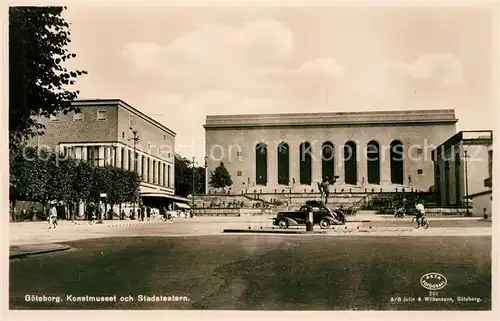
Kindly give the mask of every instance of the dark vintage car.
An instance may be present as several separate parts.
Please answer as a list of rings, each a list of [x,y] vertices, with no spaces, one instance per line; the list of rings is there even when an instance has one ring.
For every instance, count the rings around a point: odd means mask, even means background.
[[[279,212],[275,218],[273,218],[273,224],[281,228],[285,229],[291,226],[305,225],[310,211],[313,211],[313,223],[320,226],[322,229],[328,228],[333,225],[345,224],[345,216],[343,212],[339,210],[334,210],[326,206],[322,202],[316,201],[308,201],[296,211],[290,212]]]

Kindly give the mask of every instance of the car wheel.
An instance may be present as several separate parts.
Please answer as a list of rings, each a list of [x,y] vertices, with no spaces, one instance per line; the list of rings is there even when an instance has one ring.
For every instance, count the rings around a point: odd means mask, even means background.
[[[284,219],[280,219],[278,222],[278,226],[281,228],[285,229],[289,227],[289,225],[288,221]]]
[[[330,221],[326,219],[322,219],[319,223],[320,227],[323,229],[329,228],[330,226]]]

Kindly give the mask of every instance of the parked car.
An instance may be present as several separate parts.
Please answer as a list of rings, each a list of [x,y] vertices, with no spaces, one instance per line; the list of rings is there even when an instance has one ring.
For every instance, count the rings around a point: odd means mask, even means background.
[[[284,229],[288,228],[290,226],[294,226],[305,225],[310,211],[313,211],[313,224],[318,225],[323,229],[328,228],[332,225],[341,225],[345,224],[345,214],[339,209],[334,210],[326,206],[321,201],[307,201],[305,205],[301,206],[297,211],[289,212],[279,212],[275,218],[273,218],[273,225],[277,226]]]

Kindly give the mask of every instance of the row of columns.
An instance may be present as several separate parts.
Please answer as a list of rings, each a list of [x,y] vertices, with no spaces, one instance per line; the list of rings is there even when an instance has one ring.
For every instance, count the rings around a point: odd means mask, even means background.
[[[293,177],[298,185],[300,182],[300,145],[294,146],[289,143],[289,171],[290,182]],[[387,148],[379,150],[380,170],[380,184],[391,184],[391,159],[390,150]],[[278,184],[278,146],[271,148],[267,147],[267,154],[268,172],[267,170],[268,184]],[[322,159],[321,157],[322,149],[321,145],[311,148],[312,152],[311,154],[312,182],[318,182],[322,181]],[[357,146],[357,154],[357,182],[360,183],[364,179],[366,184],[368,180],[368,161],[365,156],[365,149]],[[345,183],[344,158],[344,150],[343,146],[335,146],[341,149],[340,152],[336,151],[334,159],[334,175],[339,176],[337,180],[339,184]]]
[[[129,148],[119,146],[101,145],[88,145],[84,146],[70,146],[64,147],[69,156],[76,159],[87,160],[97,166],[102,166],[109,165],[131,171],[136,171],[140,176],[143,181],[154,184],[171,188],[173,183],[172,176],[172,168],[171,164],[157,160],[141,154],[136,151],[135,166],[134,165],[134,151]]]

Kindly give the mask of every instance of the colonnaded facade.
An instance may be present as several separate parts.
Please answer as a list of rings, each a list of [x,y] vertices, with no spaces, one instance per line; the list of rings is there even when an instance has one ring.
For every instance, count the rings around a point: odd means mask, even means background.
[[[110,165],[138,173],[141,179],[140,188],[140,193],[142,200],[172,202],[180,199],[175,196],[175,177],[174,164],[175,132],[123,101],[119,99],[74,100],[73,105],[80,109],[79,113],[71,112],[65,115],[61,113],[49,118],[38,119],[45,127],[45,134],[34,138],[29,144],[63,151],[71,157],[92,163],[97,166]]]
[[[350,187],[385,187],[386,189],[410,186],[420,190],[428,190],[434,186],[434,167],[431,152],[450,137],[456,133],[456,121],[454,109],[441,109],[439,110],[418,110],[363,112],[276,114],[253,115],[208,115],[204,126],[206,133],[207,172],[211,173],[222,161],[229,172],[233,182],[230,190],[235,193],[256,191],[266,193],[287,190],[299,192],[305,190],[317,189],[317,183],[328,177],[339,177],[334,185]],[[209,185],[209,190],[215,189]]]

